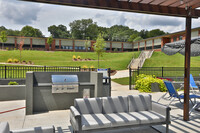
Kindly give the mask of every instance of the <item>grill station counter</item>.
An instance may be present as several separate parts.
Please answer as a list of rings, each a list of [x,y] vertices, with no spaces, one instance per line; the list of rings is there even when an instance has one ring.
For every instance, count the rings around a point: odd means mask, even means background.
[[[78,93],[79,89],[79,87],[78,76],[76,75],[52,75],[52,93]]]
[[[99,97],[109,96],[110,92],[110,85],[108,84],[104,84],[103,81],[103,75],[102,73],[94,72],[27,72],[26,77],[26,114],[29,115],[34,113],[35,112],[42,112],[56,110],[62,110],[69,109],[69,107],[73,105],[74,101],[74,99],[78,98]]]

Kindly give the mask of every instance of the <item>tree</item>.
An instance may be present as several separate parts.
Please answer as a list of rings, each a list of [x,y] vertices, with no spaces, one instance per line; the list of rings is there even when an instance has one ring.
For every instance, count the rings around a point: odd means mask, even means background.
[[[19,45],[20,55],[20,64],[21,62],[22,54],[21,53],[23,50],[24,41],[23,37],[20,37],[20,43],[17,45]]]
[[[137,34],[133,34],[129,37],[128,42],[133,42],[134,39],[138,37],[138,35]]]
[[[7,36],[6,31],[1,31],[0,41],[2,42],[2,49],[4,49],[4,44],[7,40]]]
[[[0,26],[0,33],[2,31],[6,31],[7,30],[4,26]]]
[[[90,44],[90,40],[89,39],[91,38],[87,37],[86,38],[85,43],[84,43],[86,51],[87,53],[88,49],[88,48]]]
[[[144,39],[148,38],[148,31],[146,30],[141,30],[139,34],[139,36],[140,36]]]
[[[51,45],[53,41],[53,39],[52,34],[49,38],[48,36],[47,43],[51,49]]]
[[[129,27],[121,25],[115,25],[111,27],[108,29],[108,34],[109,40],[114,41],[127,41],[129,37],[133,34],[137,34],[139,32],[135,31],[137,30],[131,29]]]
[[[139,36],[137,36],[133,41],[133,42],[136,41],[142,40],[143,38]]]
[[[21,36],[28,37],[45,37],[41,34],[43,33],[38,29],[36,29],[30,26],[26,26],[22,28],[21,33],[20,31]]]
[[[94,50],[98,56],[98,69],[99,67],[99,60],[100,56],[103,56],[103,52],[105,52],[104,47],[105,49],[106,44],[103,38],[102,34],[99,34],[97,39],[96,42],[95,44],[94,42]]]
[[[164,33],[166,32],[159,30],[161,29],[156,29],[149,31],[148,34],[149,39],[150,37],[154,37],[162,35],[166,34]]]
[[[57,25],[59,26],[53,25],[49,27],[48,26],[48,31],[51,33],[54,38],[69,38],[70,36],[70,34],[68,30],[67,32],[67,27],[63,25]]]
[[[95,21],[94,23],[92,19],[83,19],[81,20],[76,20],[72,22],[69,24],[71,31],[72,38],[77,39],[85,39],[87,37],[91,37],[89,38],[93,40],[97,37],[98,33],[98,27]]]

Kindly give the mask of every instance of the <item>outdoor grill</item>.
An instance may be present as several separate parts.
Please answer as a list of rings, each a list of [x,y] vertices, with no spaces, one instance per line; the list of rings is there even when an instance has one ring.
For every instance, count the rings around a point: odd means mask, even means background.
[[[52,93],[78,93],[79,87],[78,76],[76,75],[52,75]]]

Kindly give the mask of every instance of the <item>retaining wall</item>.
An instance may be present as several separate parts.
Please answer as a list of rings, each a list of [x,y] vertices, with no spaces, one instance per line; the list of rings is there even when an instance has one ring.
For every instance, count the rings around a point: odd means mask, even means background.
[[[4,101],[17,100],[25,100],[25,90],[26,86],[24,85],[0,85],[0,101]]]

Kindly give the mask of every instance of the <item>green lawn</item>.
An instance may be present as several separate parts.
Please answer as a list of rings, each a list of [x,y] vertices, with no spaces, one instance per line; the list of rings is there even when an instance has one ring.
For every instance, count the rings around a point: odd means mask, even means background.
[[[88,67],[95,66],[93,67],[97,68],[97,62],[98,64],[97,57],[97,56],[95,52],[64,52],[58,51],[54,52],[50,51],[51,52],[43,51],[33,51],[25,50],[23,51],[22,52],[22,60],[35,62],[33,63],[36,65],[56,66],[82,66],[86,65]],[[114,70],[122,70],[126,69],[127,66],[132,58],[132,57],[136,58],[139,56],[140,52],[127,52],[123,53],[104,53],[102,58],[101,56],[100,59],[100,68],[110,68]],[[20,53],[18,50],[15,50],[11,51],[0,51],[0,62],[5,62],[10,58],[19,60],[20,56],[19,58]],[[81,56],[81,58],[90,58],[96,60],[94,61],[72,61],[72,55]]]
[[[184,56],[178,53],[174,55],[168,56],[170,55],[167,55],[162,52],[154,52],[151,58],[146,60],[143,66],[144,67],[184,67],[184,58],[185,60]],[[200,56],[196,56],[198,57],[191,57],[191,67],[200,67]]]
[[[122,85],[129,85],[129,77],[124,77],[126,78],[121,78],[113,79],[111,80]]]

